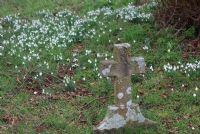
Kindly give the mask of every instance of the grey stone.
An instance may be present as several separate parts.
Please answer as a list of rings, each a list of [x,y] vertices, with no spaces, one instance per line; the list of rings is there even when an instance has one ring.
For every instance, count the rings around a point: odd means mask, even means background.
[[[130,49],[131,45],[127,43],[122,43],[124,44],[115,44],[114,47],[114,60],[106,60],[101,62],[100,70],[102,75],[106,77],[108,76],[111,77],[114,86],[115,94],[115,104],[111,106],[108,106],[108,109],[107,114],[103,121],[98,125],[93,128],[94,132],[95,133],[114,132],[112,131],[120,130],[126,126],[136,127],[139,126],[150,126],[155,125],[155,122],[145,118],[142,114],[140,110],[139,105],[132,102],[132,98],[131,96],[132,92],[131,83],[131,75],[134,74],[141,74],[145,73],[145,65],[144,58],[142,57],[130,57]]]

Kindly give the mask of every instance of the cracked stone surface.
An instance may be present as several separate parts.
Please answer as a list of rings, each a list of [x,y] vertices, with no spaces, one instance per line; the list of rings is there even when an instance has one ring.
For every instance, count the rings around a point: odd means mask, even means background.
[[[100,132],[117,130],[126,126],[136,127],[137,126],[150,126],[155,124],[155,122],[145,118],[142,114],[140,110],[139,105],[132,102],[131,93],[132,95],[131,80],[131,75],[134,74],[141,74],[145,73],[145,65],[144,58],[140,57],[130,57],[130,44],[126,43],[121,43],[123,44],[118,44],[114,45],[114,60],[110,60],[102,61],[101,64],[100,71],[101,69],[101,74],[106,77],[108,76],[112,78],[113,86],[114,84],[115,96],[115,104],[111,106],[108,106],[108,109],[107,114],[103,121],[98,125],[94,127],[94,133],[98,133]]]

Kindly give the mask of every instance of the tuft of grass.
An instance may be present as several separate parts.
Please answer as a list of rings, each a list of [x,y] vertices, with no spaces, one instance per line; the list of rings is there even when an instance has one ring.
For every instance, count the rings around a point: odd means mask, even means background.
[[[138,18],[131,20],[121,19],[115,16],[105,16],[103,10],[97,17],[97,19],[82,26],[75,32],[75,36],[70,37],[74,40],[65,47],[59,47],[63,40],[56,44],[52,50],[47,49],[53,41],[43,43],[33,50],[40,54],[40,59],[29,62],[23,65],[23,57],[29,55],[33,47],[22,47],[11,42],[7,44],[3,51],[4,56],[0,60],[0,126],[0,133],[67,133],[72,134],[76,133],[85,134],[90,134],[94,125],[98,124],[105,116],[107,109],[107,105],[112,104],[114,100],[112,83],[109,79],[100,77],[98,68],[101,60],[109,59],[113,59],[113,44],[118,43],[127,42],[131,44],[131,55],[145,57],[147,71],[144,76],[133,75],[132,78],[134,93],[131,95],[135,102],[139,103],[142,111],[146,117],[157,122],[157,127],[153,128],[134,128],[136,129],[125,128],[124,133],[128,134],[137,133],[145,133],[149,134],[160,133],[198,133],[199,117],[199,92],[196,87],[200,88],[198,70],[191,70],[191,74],[196,74],[189,77],[183,73],[186,70],[178,70],[170,72],[166,71],[163,66],[169,63],[175,65],[179,61],[183,63],[199,61],[199,57],[192,57],[186,61],[182,56],[182,52],[180,48],[180,39],[173,35],[173,29],[158,30],[152,21],[142,21]],[[51,33],[39,34],[37,41],[31,39],[31,42],[43,41],[52,37],[54,33],[56,38],[60,32],[54,29],[62,22],[71,29],[74,25],[74,21],[81,21],[89,11],[104,7],[109,7],[115,11],[120,9],[122,13],[130,11],[125,7],[133,0],[118,0],[110,2],[106,0],[93,1],[89,0],[75,0],[71,1],[67,0],[61,0],[55,1],[49,0],[43,1],[23,0],[9,1],[2,1],[1,7],[0,16],[4,16],[15,13],[23,13],[17,20],[23,20],[21,25],[37,20],[43,21],[42,26],[49,26],[52,19],[57,21],[54,26],[53,24],[48,31],[54,31]],[[5,39],[9,39],[14,35],[18,35],[23,32],[29,35],[31,30],[38,32],[38,29],[25,29],[14,33],[13,20],[8,23],[3,24],[2,31],[0,27],[0,33],[6,38],[0,38],[2,45]],[[68,9],[74,12],[66,18],[56,18],[54,14],[62,13],[63,9]],[[3,118],[4,117],[17,118],[19,122],[13,124]],[[96,34],[85,38],[82,37],[93,28],[95,29]],[[18,51],[15,56],[7,54],[12,49]],[[65,76],[70,78],[70,84],[64,81]],[[39,15],[35,12],[47,9],[51,11],[44,11]],[[69,33],[62,29],[61,27],[59,30]],[[190,35],[191,30],[185,35]],[[25,49],[22,51],[18,50],[21,48]],[[15,43],[19,42],[16,38]],[[42,36],[46,38],[41,40]],[[44,19],[46,14],[47,20]],[[19,54],[23,56],[17,57]]]

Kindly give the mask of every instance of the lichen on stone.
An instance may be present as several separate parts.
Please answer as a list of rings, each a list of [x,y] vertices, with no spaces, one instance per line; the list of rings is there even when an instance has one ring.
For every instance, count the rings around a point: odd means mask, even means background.
[[[111,70],[112,65],[109,65],[107,69],[106,67],[103,71],[102,69],[102,73],[105,77],[106,76],[110,73],[110,68]]]
[[[117,94],[118,99],[122,99],[124,96],[125,95],[121,92]]]
[[[110,118],[103,122],[97,129],[102,130],[106,130],[117,129],[123,127],[126,123],[126,122],[123,116],[122,116],[117,113],[118,114],[115,114]]]
[[[129,86],[126,91],[126,93],[130,95],[132,90],[133,89]]]

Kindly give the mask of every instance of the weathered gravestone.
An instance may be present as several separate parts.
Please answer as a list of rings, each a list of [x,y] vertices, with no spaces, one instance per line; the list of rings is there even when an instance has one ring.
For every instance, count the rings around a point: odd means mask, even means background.
[[[144,58],[140,57],[130,57],[130,46],[127,42],[122,44],[118,44],[114,45],[114,60],[106,60],[101,62],[101,65],[100,70],[102,75],[105,76],[111,77],[112,81],[114,85],[115,93],[115,105],[109,106],[108,107],[108,111],[106,116],[102,122],[97,126],[94,127],[94,133],[99,133],[103,132],[114,131],[122,128],[125,126],[135,127],[138,126],[150,126],[155,124],[155,122],[145,118],[140,111],[139,105],[132,102],[132,98],[131,95],[132,91],[131,84],[131,75],[134,74],[141,74],[145,73],[145,65]]]

